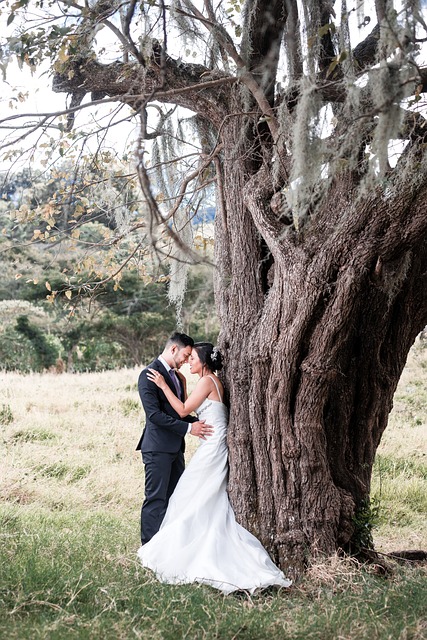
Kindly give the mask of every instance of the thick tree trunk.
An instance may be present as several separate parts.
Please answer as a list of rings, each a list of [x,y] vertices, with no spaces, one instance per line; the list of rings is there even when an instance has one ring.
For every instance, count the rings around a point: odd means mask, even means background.
[[[387,162],[381,162],[382,182],[362,187],[366,163],[366,145],[375,140],[375,132],[395,125],[396,108],[410,79],[393,64],[380,75],[388,88],[378,106],[375,96],[379,90],[374,77],[360,99],[347,82],[338,82],[346,70],[337,65],[331,76],[331,61],[340,59],[329,28],[333,16],[330,2],[302,3],[259,0],[246,4],[241,50],[235,47],[207,3],[205,17],[196,6],[189,10],[211,33],[223,56],[233,61],[233,73],[171,59],[155,40],[148,60],[137,52],[137,62],[102,65],[82,47],[57,67],[53,89],[80,96],[85,92],[104,92],[139,110],[154,99],[187,107],[215,129],[216,143],[212,153],[218,188],[215,247],[217,268],[215,296],[222,328],[219,341],[226,359],[225,381],[230,403],[230,496],[239,521],[256,534],[287,573],[298,573],[308,556],[358,544],[355,517],[367,504],[374,455],[386,426],[394,392],[412,342],[427,322],[427,172],[425,119],[408,111],[401,131],[408,143],[395,171],[387,171]],[[318,139],[306,109],[314,93],[334,109],[336,123],[328,141]],[[282,189],[293,189],[291,174],[312,184],[309,207],[284,212]],[[379,26],[354,51],[355,73],[360,74],[377,62]],[[310,150],[319,148],[334,177],[325,195],[309,172]],[[300,82],[304,68],[299,40],[302,30],[308,28],[310,81],[317,90],[309,94]],[[277,91],[279,52],[284,44],[292,74],[286,92]],[[415,74],[417,96],[426,89],[426,69]],[[139,170],[143,190],[150,203],[146,172]],[[314,42],[323,33],[320,44]]]
[[[306,232],[297,233],[284,228],[280,240],[273,241],[262,210],[267,210],[273,191],[266,172],[248,164],[243,148],[228,139],[223,167],[222,213],[217,220],[216,240],[218,272],[216,294],[222,327],[220,342],[226,356],[226,382],[230,404],[230,497],[239,521],[258,536],[279,564],[290,574],[299,574],[308,556],[354,547],[359,543],[355,517],[369,502],[371,472],[375,454],[392,407],[393,395],[412,342],[425,324],[427,276],[425,267],[427,182],[421,183],[416,191],[409,185],[386,201],[379,191],[357,205],[357,215],[345,179],[332,185],[328,211],[321,212]],[[243,122],[232,123],[227,134],[236,140]]]

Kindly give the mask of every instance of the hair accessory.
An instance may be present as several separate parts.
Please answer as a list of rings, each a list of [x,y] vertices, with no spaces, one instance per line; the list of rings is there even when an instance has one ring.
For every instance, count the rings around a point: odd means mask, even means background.
[[[212,351],[210,358],[212,362],[216,362],[216,361],[218,358],[219,350],[217,346],[215,346]]]

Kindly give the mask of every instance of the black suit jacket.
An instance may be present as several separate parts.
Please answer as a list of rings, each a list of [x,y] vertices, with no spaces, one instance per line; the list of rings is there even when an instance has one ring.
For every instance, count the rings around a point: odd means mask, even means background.
[[[147,371],[149,367],[160,372],[164,377],[169,387],[176,393],[173,383],[167,371],[161,362],[157,359],[141,372],[138,382],[138,388],[143,407],[146,415],[146,421],[144,430],[137,446],[137,450],[144,452],[161,452],[174,453],[185,450],[185,442],[184,437],[188,430],[188,423],[196,421],[197,417],[189,416],[181,419],[177,412],[170,405],[163,391],[153,382],[147,379]]]

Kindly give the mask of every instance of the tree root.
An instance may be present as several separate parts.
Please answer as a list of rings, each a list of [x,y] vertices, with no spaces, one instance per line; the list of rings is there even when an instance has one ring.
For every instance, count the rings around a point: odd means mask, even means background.
[[[388,556],[393,559],[403,563],[407,562],[412,563],[419,563],[427,561],[427,551],[421,550],[404,550],[398,551],[391,552]]]
[[[363,548],[357,556],[359,560],[366,562],[375,566],[379,575],[390,575],[393,571],[393,567],[384,559],[389,559],[404,564],[419,564],[427,561],[427,552],[423,550],[405,550],[386,553],[381,552],[371,549]]]

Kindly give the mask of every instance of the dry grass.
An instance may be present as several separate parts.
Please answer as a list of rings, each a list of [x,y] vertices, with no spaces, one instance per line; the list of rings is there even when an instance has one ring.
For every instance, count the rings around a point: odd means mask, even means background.
[[[411,351],[394,397],[394,407],[377,453],[377,462],[374,469],[372,485],[372,494],[379,503],[381,516],[379,528],[375,532],[374,538],[377,549],[385,552],[404,549],[427,549],[427,363],[427,344],[418,342]]]
[[[52,510],[79,508],[88,509],[103,509],[108,505],[124,514],[137,514],[143,495],[143,470],[140,453],[135,450],[143,425],[143,414],[137,389],[138,369],[81,374],[36,374],[0,373],[0,422],[0,431],[4,452],[0,486],[1,500],[28,505],[42,506]],[[188,458],[193,454],[198,442],[194,437],[188,437]],[[7,416],[2,422],[1,415]]]
[[[25,376],[11,373],[1,373],[1,404],[9,405],[14,421],[2,426],[2,438],[6,451],[6,464],[3,468],[1,487],[2,498],[25,504],[33,504],[55,510],[77,507],[91,509],[103,508],[108,504],[125,511],[135,509],[135,502],[143,491],[141,467],[138,455],[134,450],[142,427],[140,406],[136,388],[137,370],[84,374],[34,374]]]
[[[3,501],[57,511],[74,508],[92,510],[110,508],[137,523],[139,507],[143,496],[143,469],[139,452],[134,451],[144,423],[137,389],[138,369],[85,374],[34,374],[0,373],[0,432],[4,451],[0,485],[0,495]],[[415,507],[409,521],[407,515],[408,500],[419,498],[421,506],[427,483],[427,478],[421,476],[427,460],[427,349],[418,347],[412,350],[395,396],[395,406],[378,452],[380,463],[374,474],[373,493],[380,502],[401,501],[394,509],[396,513],[388,520],[385,516],[376,534],[376,544],[383,551],[399,548],[427,548],[427,526],[424,513],[417,518]],[[191,457],[199,441],[190,435],[187,439],[187,458]],[[194,383],[194,377],[188,374],[190,388]],[[403,459],[406,466],[398,465]]]
[[[389,420],[389,425],[383,436],[379,451],[399,457],[419,458],[427,462],[427,344],[418,342],[410,352],[407,363],[400,380],[394,398],[394,407]]]
[[[0,493],[3,503],[0,515],[0,636],[13,640],[82,638],[173,640],[184,637],[205,640],[263,640],[267,638],[306,640],[420,639],[425,637],[425,570],[396,566],[395,574],[386,581],[351,560],[335,557],[313,563],[306,576],[291,589],[254,597],[225,597],[206,586],[163,586],[139,566],[134,555],[139,542],[139,510],[143,495],[143,469],[139,453],[134,450],[142,428],[143,415],[136,386],[139,370],[87,374],[38,375],[0,374],[0,433],[3,454],[0,475]],[[427,525],[421,512],[427,481],[422,475],[422,464],[426,450],[425,413],[420,399],[426,387],[427,350],[412,353],[397,393],[395,410],[380,448],[382,471],[376,473],[373,484],[384,514],[376,539],[381,548],[427,547]],[[191,456],[197,445],[197,439],[188,437],[187,457]]]

